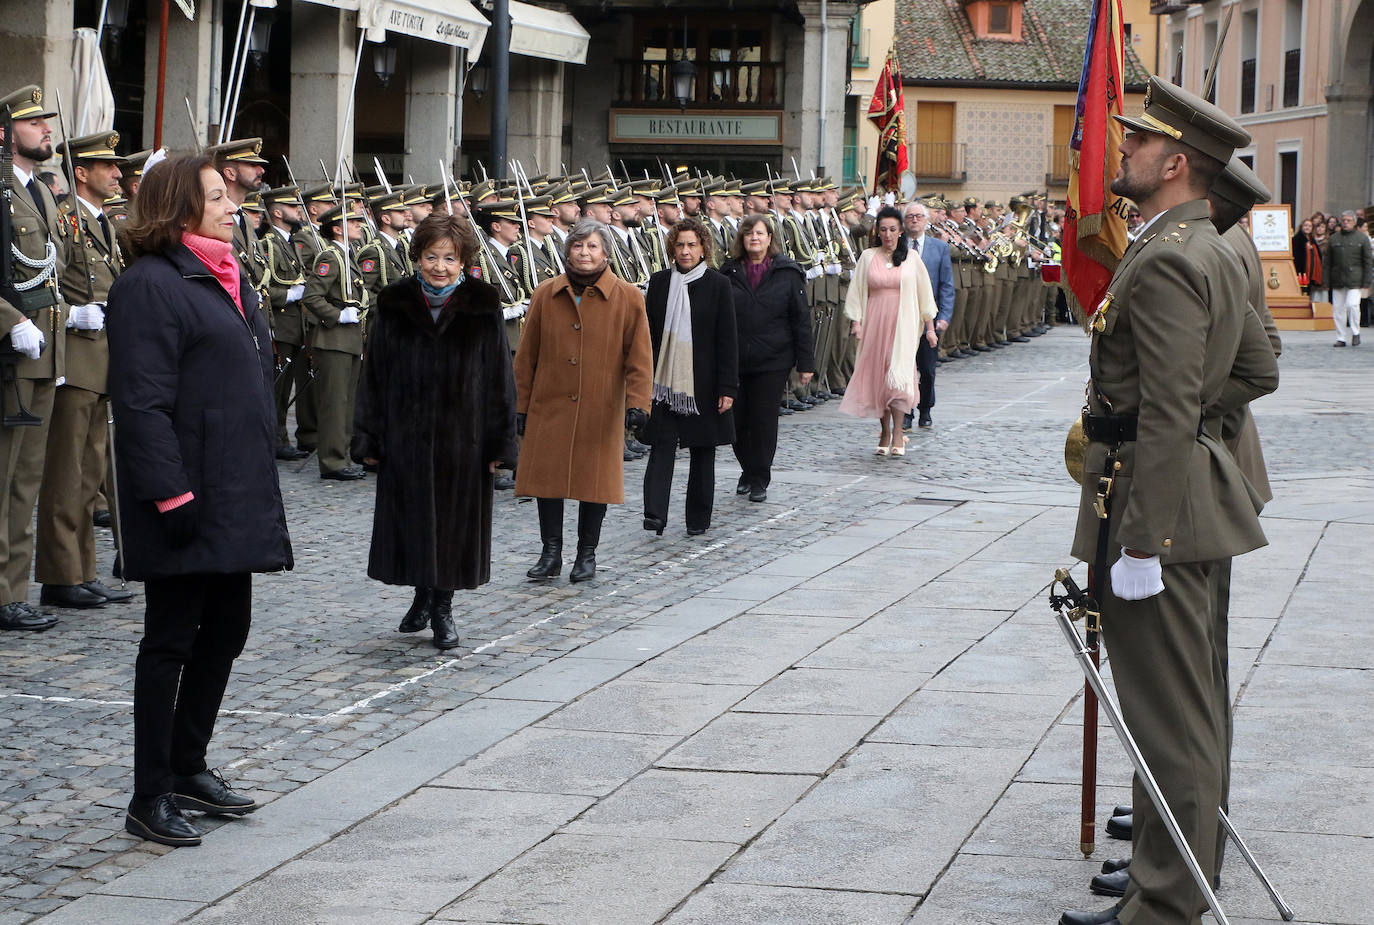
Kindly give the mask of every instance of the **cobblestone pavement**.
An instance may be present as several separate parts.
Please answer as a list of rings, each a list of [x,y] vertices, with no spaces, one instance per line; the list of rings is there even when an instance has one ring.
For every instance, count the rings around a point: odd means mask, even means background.
[[[313,459],[280,468],[296,554],[295,572],[255,578],[255,627],[230,684],[210,759],[266,800],[287,793],[512,679],[656,612],[728,582],[876,512],[973,491],[1066,494],[1061,438],[1078,407],[1086,364],[1086,341],[1078,331],[1061,328],[1031,343],[941,367],[935,430],[915,432],[904,460],[873,458],[874,424],[845,417],[833,405],[783,419],[776,476],[768,504],[751,504],[731,493],[737,470],[727,448],[720,455],[713,529],[704,537],[686,538],[680,521],[685,459],[679,467],[672,527],[659,539],[640,530],[638,496],[644,462],[626,464],[627,505],[612,508],[604,532],[596,582],[532,584],[522,576],[539,548],[533,506],[498,495],[491,584],[457,596],[465,647],[440,655],[428,645],[427,634],[400,636],[393,629],[409,601],[409,589],[382,586],[365,578],[373,484],[321,482]],[[131,694],[134,657],[141,627],[141,595],[127,606],[68,612],[53,632],[0,635],[0,923],[21,922],[59,907],[169,850],[124,835],[122,817],[131,775]],[[1374,349],[1334,351],[1325,332],[1287,336],[1281,391],[1255,406],[1274,480],[1369,477],[1369,385]],[[102,567],[113,559],[108,531],[100,531]]]

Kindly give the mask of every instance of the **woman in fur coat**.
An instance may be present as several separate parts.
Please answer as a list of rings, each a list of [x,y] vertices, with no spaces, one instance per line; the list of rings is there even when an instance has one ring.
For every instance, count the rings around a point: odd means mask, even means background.
[[[514,381],[499,294],[493,286],[466,274],[476,257],[476,240],[455,216],[436,212],[419,224],[409,249],[418,273],[389,285],[380,294],[369,336],[359,390],[353,456],[378,466],[374,522],[367,575],[388,584],[415,586],[415,599],[399,625],[401,633],[433,628],[433,645],[442,650],[460,645],[452,613],[453,590],[477,588],[489,580],[494,473],[498,466],[513,468],[516,461]]]

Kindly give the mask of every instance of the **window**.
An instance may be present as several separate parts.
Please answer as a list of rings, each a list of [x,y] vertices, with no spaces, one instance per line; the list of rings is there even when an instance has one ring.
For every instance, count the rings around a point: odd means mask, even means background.
[[[781,93],[780,65],[768,59],[768,18],[741,15],[732,19],[728,25],[710,25],[704,16],[695,24],[690,17],[685,25],[679,17],[657,19],[641,18],[637,25],[636,44],[639,58],[621,62],[621,82],[618,98],[623,101],[674,104],[671,65],[685,56],[696,66],[697,76],[690,101],[708,106],[733,105],[778,105]]]
[[[955,104],[951,102],[930,102],[921,100],[916,105],[914,142],[909,145],[911,168],[917,178],[949,178],[953,176],[956,164],[955,123]]]
[[[1284,151],[1279,153],[1279,201],[1293,207],[1293,215],[1299,214],[1296,206],[1297,202],[1298,174],[1298,151]]]
[[[1010,35],[1012,31],[1012,23],[1011,8],[1009,3],[1002,3],[994,2],[989,4],[988,11],[988,34],[993,35]]]
[[[1301,105],[1302,40],[1303,0],[1287,0],[1285,8],[1283,78],[1283,106],[1287,108]]]
[[[1253,171],[1255,158],[1253,154],[1245,154],[1243,155],[1238,155],[1238,159]]]
[[[1247,11],[1242,16],[1240,98],[1239,111],[1243,114],[1256,112],[1257,103],[1257,88],[1256,75],[1257,65],[1259,20],[1257,11]]]

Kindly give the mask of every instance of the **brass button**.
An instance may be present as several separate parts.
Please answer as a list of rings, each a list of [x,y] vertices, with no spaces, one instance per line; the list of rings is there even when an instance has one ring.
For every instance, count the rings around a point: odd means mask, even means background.
[[[573,329],[579,331],[581,330],[581,326],[579,322],[575,322],[571,325]]]
[[[575,402],[579,399],[577,395],[572,395],[571,397],[570,395],[570,400]]]
[[[1171,539],[1167,538],[1163,540],[1162,545],[1166,548],[1171,547]]]
[[[1187,228],[1187,224],[1185,223],[1179,223],[1178,226],[1181,229],[1185,229]]]
[[[578,362],[577,358],[574,357],[569,360],[570,364],[575,366],[579,363]]]

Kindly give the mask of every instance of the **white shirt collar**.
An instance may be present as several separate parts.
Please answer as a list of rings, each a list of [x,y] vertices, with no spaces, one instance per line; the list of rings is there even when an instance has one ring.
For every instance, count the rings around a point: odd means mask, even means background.
[[[1165,213],[1161,212],[1151,218],[1149,221],[1145,222],[1131,239],[1133,241],[1144,235],[1148,229]]]
[[[381,230],[379,225],[378,231],[379,235],[387,241],[390,246],[394,249],[398,242],[396,238]]]
[[[492,248],[498,252],[501,257],[506,257],[508,252],[508,247],[493,237],[489,237],[489,241]]]
[[[33,174],[23,169],[17,163],[12,165],[15,177],[17,178],[21,186],[27,187],[33,178]]]
[[[83,205],[93,218],[100,218],[103,214],[103,209],[89,202],[82,197],[78,195],[75,198]]]

